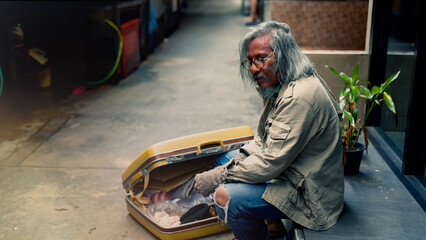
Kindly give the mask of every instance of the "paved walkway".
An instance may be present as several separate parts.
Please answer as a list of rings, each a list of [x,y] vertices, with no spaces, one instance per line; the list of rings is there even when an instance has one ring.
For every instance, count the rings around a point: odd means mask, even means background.
[[[189,0],[189,7],[178,29],[143,62],[138,70],[115,86],[105,85],[78,96],[70,96],[53,105],[39,109],[12,121],[1,125],[0,160],[0,239],[56,239],[156,239],[128,214],[125,204],[125,193],[121,183],[121,173],[144,149],[155,143],[173,138],[196,133],[243,125],[255,127],[262,102],[253,90],[245,87],[239,78],[237,46],[245,28],[243,24],[246,17],[240,16],[240,0]],[[207,239],[231,239],[233,235],[229,232]]]
[[[245,125],[255,128],[261,108],[261,101],[253,89],[244,86],[238,76],[238,42],[245,30],[244,23],[246,17],[240,16],[240,0],[192,0],[179,28],[144,61],[138,70],[115,86],[105,85],[78,96],[70,96],[50,106],[41,108],[0,126],[0,239],[156,239],[128,215],[125,205],[125,193],[121,184],[121,173],[144,149],[155,143],[176,137],[223,128]],[[426,215],[388,168],[372,145],[368,154],[364,156],[363,164],[360,175],[346,178],[346,199],[347,209],[337,226],[326,232],[320,233],[305,231],[307,239],[423,239],[426,235]],[[208,237],[203,239],[232,239],[231,232]]]
[[[412,239],[421,240],[425,239],[426,233],[426,214],[397,177],[380,155],[376,147],[370,142],[368,153],[364,152],[359,174],[352,176],[345,176],[345,200],[346,208],[337,224],[326,232],[316,232],[304,229],[306,239],[320,240],[363,239]],[[376,137],[381,138],[373,129],[369,128],[369,136],[375,135]]]

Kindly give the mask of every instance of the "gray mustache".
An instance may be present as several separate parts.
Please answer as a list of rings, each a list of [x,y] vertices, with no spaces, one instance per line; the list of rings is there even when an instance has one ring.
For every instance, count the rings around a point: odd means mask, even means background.
[[[254,80],[257,81],[258,80],[262,80],[262,79],[267,81],[268,82],[269,82],[269,78],[267,76],[263,75],[259,76],[254,76]]]

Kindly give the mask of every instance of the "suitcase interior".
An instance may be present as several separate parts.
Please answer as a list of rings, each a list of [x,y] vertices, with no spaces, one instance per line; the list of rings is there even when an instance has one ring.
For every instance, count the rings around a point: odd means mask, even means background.
[[[229,230],[226,225],[222,224],[216,216],[183,224],[176,227],[163,227],[158,224],[144,211],[144,207],[134,199],[129,192],[131,192],[135,195],[144,190],[146,177],[148,175],[149,177],[147,189],[162,189],[166,191],[172,186],[178,185],[184,182],[197,173],[212,168],[215,155],[239,148],[253,139],[253,133],[249,127],[238,127],[199,134],[171,140],[154,145],[144,151],[122,174],[123,186],[128,193],[126,198],[126,202],[129,213],[143,226],[160,239],[191,239],[209,235],[224,231]]]

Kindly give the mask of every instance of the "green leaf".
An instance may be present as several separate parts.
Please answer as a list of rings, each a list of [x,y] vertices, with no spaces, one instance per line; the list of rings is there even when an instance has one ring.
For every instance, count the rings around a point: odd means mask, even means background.
[[[359,63],[353,68],[352,75],[352,85],[356,84],[359,81],[357,81],[359,74]]]
[[[355,127],[355,120],[350,112],[344,109],[343,108],[343,112],[345,116],[349,121],[349,122],[352,127]]]
[[[340,93],[339,97],[339,101],[341,101],[350,93],[350,89],[348,88],[343,88],[341,92]]]
[[[360,88],[357,86],[355,86],[354,89],[355,89],[354,93],[356,97],[356,102],[357,102],[361,94]]]
[[[383,98],[385,103],[389,110],[393,112],[395,114],[397,113],[396,110],[395,104],[391,96],[387,92],[383,92]]]
[[[371,99],[373,96],[368,88],[362,85],[359,86],[362,93],[369,99]]]
[[[344,73],[342,71],[338,76],[344,80],[345,84],[345,86],[350,85],[352,86],[353,85],[352,83],[352,79]]]
[[[344,98],[342,101],[340,101],[339,105],[340,109],[343,109],[341,110],[345,109],[346,104],[346,100]]]
[[[377,87],[378,86],[373,86],[370,92],[373,96],[380,92],[381,92],[381,88]]]
[[[336,70],[330,66],[326,65],[324,66],[328,68],[337,76],[340,77]]]
[[[355,107],[357,106],[355,106],[352,111],[352,116],[354,120],[355,124],[356,124],[358,117],[358,109]]]
[[[375,98],[374,103],[380,107],[381,107],[380,101],[377,99],[376,100]]]
[[[358,100],[360,96],[360,94],[361,94],[358,86],[351,86],[351,94],[349,96],[351,102],[355,102],[355,104]]]
[[[390,76],[381,86],[382,91],[384,91],[391,83],[397,79],[400,73],[400,70]]]

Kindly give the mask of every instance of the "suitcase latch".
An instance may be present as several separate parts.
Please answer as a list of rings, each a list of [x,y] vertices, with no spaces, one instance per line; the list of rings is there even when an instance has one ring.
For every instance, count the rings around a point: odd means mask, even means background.
[[[211,148],[199,151],[201,152],[199,153],[197,154],[199,155],[206,155],[210,154],[219,153],[224,151],[224,148],[220,147],[214,147],[216,148]]]
[[[203,142],[198,144],[197,147],[197,155],[202,155],[216,153],[224,151],[226,148],[224,144],[221,140],[211,140],[209,141]]]

